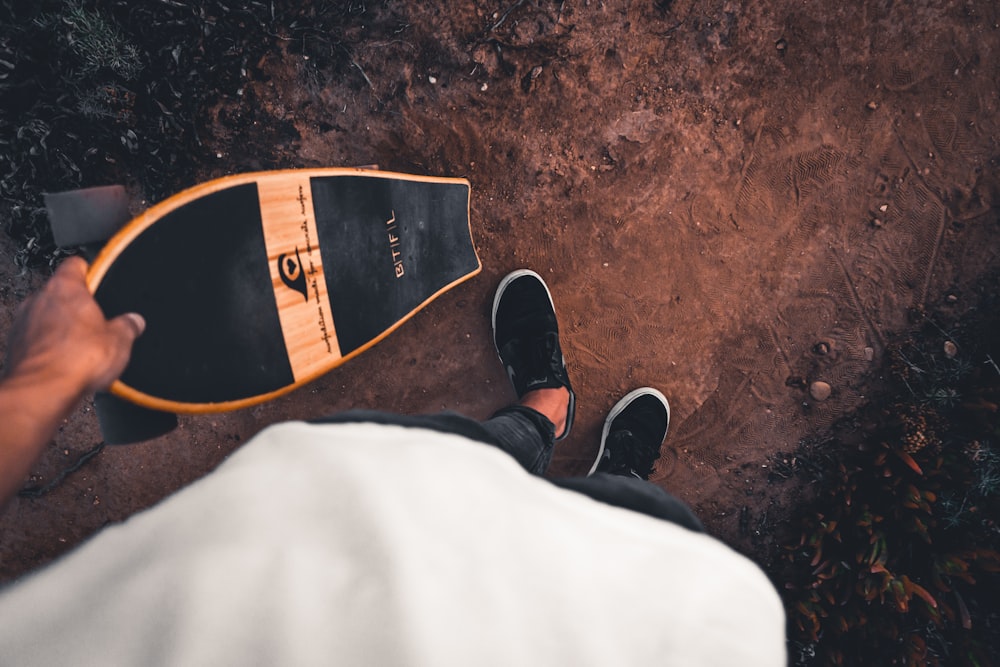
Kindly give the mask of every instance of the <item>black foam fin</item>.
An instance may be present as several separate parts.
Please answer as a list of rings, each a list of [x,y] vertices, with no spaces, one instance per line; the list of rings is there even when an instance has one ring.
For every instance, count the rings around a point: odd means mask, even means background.
[[[117,397],[109,393],[98,393],[95,397],[95,408],[104,440],[108,445],[123,445],[149,440],[172,431],[178,424],[177,415],[145,408]]]
[[[120,185],[89,188],[58,193],[46,193],[44,197],[51,227],[56,245],[62,248],[73,247],[105,242],[132,218],[128,206],[129,202],[124,187]]]

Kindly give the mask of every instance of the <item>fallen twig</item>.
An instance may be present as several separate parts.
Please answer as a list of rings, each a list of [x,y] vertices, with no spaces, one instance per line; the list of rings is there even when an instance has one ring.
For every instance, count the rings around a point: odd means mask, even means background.
[[[490,32],[496,31],[505,21],[512,12],[524,4],[525,0],[519,0],[511,6],[502,14],[494,25],[490,28]]]
[[[995,369],[998,374],[1000,374],[1000,368],[997,364],[993,359],[991,355],[987,355],[987,361],[983,363],[985,363],[991,365]]]
[[[354,67],[358,69],[362,76],[369,86],[370,88],[374,89],[374,85],[370,79],[361,67],[356,61],[352,59],[351,63]]]
[[[17,493],[18,497],[29,498],[37,498],[47,494],[59,486],[69,475],[83,467],[86,463],[102,451],[106,443],[102,441],[83,454],[71,465],[58,474],[55,478],[43,486],[37,486],[25,487]]]

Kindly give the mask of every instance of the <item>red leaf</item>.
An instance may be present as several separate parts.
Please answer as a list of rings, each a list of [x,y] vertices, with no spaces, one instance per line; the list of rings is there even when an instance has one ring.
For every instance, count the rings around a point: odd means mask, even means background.
[[[918,474],[923,476],[923,471],[913,458],[910,455],[903,451],[894,449],[893,451],[904,463]]]
[[[936,609],[938,605],[936,600],[931,595],[928,591],[918,584],[904,577],[904,583],[908,590],[912,591],[912,593],[923,599],[929,606]]]

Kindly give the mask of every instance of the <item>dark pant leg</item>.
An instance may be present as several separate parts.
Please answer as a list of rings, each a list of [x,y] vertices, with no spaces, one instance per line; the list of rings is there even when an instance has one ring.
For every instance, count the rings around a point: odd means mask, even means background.
[[[479,422],[454,412],[448,412],[431,415],[401,415],[371,410],[353,410],[312,420],[311,423],[339,423],[368,422],[429,429],[458,435],[494,446],[508,453],[531,474],[542,476],[550,463],[554,443],[554,424],[539,412],[524,406],[514,405],[499,410],[486,422]]]
[[[319,423],[372,422],[430,429],[454,434],[495,446],[511,455],[529,473],[540,476],[544,474],[551,460],[554,444],[554,424],[539,412],[525,406],[513,405],[500,410],[485,422],[478,422],[456,413],[414,416],[394,414],[368,410],[354,410],[310,421]],[[556,485],[588,496],[595,500],[673,522],[695,531],[704,532],[700,521],[683,503],[652,483],[632,477],[602,473],[591,476],[550,480]]]
[[[497,446],[492,436],[479,422],[454,412],[446,412],[430,415],[404,415],[368,409],[356,409],[309,420],[309,423],[322,424],[354,423],[363,422],[417,428],[421,428],[459,435],[474,440]]]
[[[555,426],[548,418],[533,409],[523,406],[515,405],[501,409],[488,420],[482,423],[482,427],[492,435],[498,447],[512,456],[531,474],[541,476],[547,469],[552,457],[554,444]]]
[[[634,477],[604,473],[596,473],[589,477],[564,478],[551,480],[554,484],[563,488],[581,493],[597,501],[638,512],[675,523],[696,532],[705,532],[702,524],[695,514],[681,501],[650,482]]]

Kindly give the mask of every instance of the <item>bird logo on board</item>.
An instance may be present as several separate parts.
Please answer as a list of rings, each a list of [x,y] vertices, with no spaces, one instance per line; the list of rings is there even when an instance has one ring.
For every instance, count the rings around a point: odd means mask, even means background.
[[[278,272],[281,279],[285,286],[298,292],[303,295],[305,301],[309,301],[305,274],[302,267],[298,249],[296,245],[294,260],[289,253],[284,253],[279,256],[277,260],[278,264]]]

